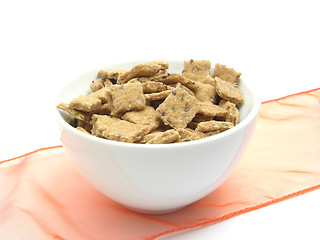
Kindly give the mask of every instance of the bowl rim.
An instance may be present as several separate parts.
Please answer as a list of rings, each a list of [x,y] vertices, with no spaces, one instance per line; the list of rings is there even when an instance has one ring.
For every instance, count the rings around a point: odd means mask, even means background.
[[[89,141],[94,141],[103,144],[107,144],[112,146],[129,148],[146,149],[160,149],[188,147],[195,145],[202,144],[225,138],[240,131],[251,122],[255,120],[260,110],[261,102],[254,93],[244,80],[240,76],[240,80],[245,87],[249,93],[253,98],[252,105],[253,105],[247,116],[242,120],[235,126],[228,130],[215,135],[200,139],[186,142],[173,143],[169,144],[145,144],[133,143],[121,142],[102,138],[88,134],[78,130],[65,121],[62,116],[61,111],[62,111],[55,106],[55,113],[56,119],[61,126],[63,126],[63,129],[70,131],[74,134],[76,134],[85,139]],[[156,60],[138,60],[134,61],[120,62],[113,63],[103,67],[93,69],[80,74],[73,78],[64,85],[60,90],[57,95],[55,103],[57,104],[58,98],[67,86],[71,84],[74,81],[82,76],[104,68],[111,68],[118,65],[131,65],[133,66],[140,63],[152,61],[156,61]],[[157,61],[176,62],[183,62],[184,60],[169,59],[165,60],[158,60]]]

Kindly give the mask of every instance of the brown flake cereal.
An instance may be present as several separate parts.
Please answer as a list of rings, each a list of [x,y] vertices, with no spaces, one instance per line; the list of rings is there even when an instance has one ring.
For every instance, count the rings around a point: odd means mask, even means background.
[[[142,84],[139,82],[135,82],[133,83],[129,83],[121,85],[114,85],[110,88],[112,99],[113,107],[111,113],[111,115],[116,116],[131,110],[141,110],[146,107],[146,100],[143,94]]]
[[[156,136],[156,134],[160,132],[164,132],[165,131],[156,130],[154,131],[153,131],[143,136],[138,142],[139,143],[144,144],[150,140],[155,136]]]
[[[199,84],[198,84],[199,82],[183,77],[182,77],[179,82],[181,84],[194,92],[199,88]]]
[[[71,100],[69,106],[71,108],[76,110],[80,110],[86,112],[90,112],[99,109],[102,105],[102,103],[100,99],[96,97],[88,95],[89,96],[80,96]]]
[[[173,128],[177,129],[178,128],[185,128],[189,122],[193,119],[199,108],[198,101],[195,97],[190,95],[187,91],[179,86],[177,86],[172,92],[165,100],[156,110],[160,113],[162,121],[167,125],[169,125]]]
[[[223,132],[238,124],[240,120],[240,115],[236,104],[241,104],[244,100],[238,85],[239,78],[241,74],[232,69],[220,64],[215,65],[213,78],[210,74],[211,63],[207,60],[192,60],[184,62],[184,69],[182,73],[166,73],[169,63],[161,61],[155,61],[137,65],[128,70],[119,70],[109,69],[99,71],[96,79],[89,83],[92,93],[72,99],[69,104],[61,103],[57,107],[65,112],[64,119],[80,131],[99,137],[122,142],[146,144],[164,144],[197,140]]]
[[[165,73],[167,74],[163,74],[150,78],[150,80],[154,81],[158,81],[163,83],[166,84],[173,84],[181,82],[183,78],[181,75],[182,74],[174,73]]]
[[[204,132],[220,131],[220,132],[223,131],[227,130],[233,127],[234,126],[233,124],[229,122],[220,121],[210,120],[212,121],[201,122],[198,124],[195,130],[197,131]]]
[[[158,128],[161,122],[160,116],[158,112],[152,107],[151,106],[148,106],[143,109],[143,110],[138,111],[134,111],[126,112],[121,118],[121,119],[128,121],[132,123],[144,125],[148,125],[153,126],[154,129]]]
[[[119,77],[121,77],[126,74],[127,74],[128,70],[122,70],[112,69],[108,69],[106,70],[100,70],[97,75],[97,77],[103,80],[109,80],[113,83],[116,83]]]
[[[75,98],[70,102],[69,107],[76,110],[80,110],[86,112],[93,112],[91,111],[100,112],[105,112],[104,110],[108,109],[110,110],[112,101],[111,96],[110,89],[106,87],[104,87],[86,96],[82,96]]]
[[[202,82],[206,77],[206,76],[210,75],[211,62],[207,60],[195,60],[191,59],[190,61],[184,61],[184,68],[182,74],[182,76],[190,79],[195,81]]]
[[[217,63],[215,66],[213,74],[213,77],[219,77],[219,78],[229,82],[233,84],[237,84],[239,83],[239,79],[241,75],[241,73],[236,71],[232,68],[229,68],[224,65]]]
[[[158,127],[157,129],[152,131],[149,133],[145,135],[140,139],[138,143],[142,143],[142,144],[147,142],[153,138],[153,137],[157,135],[156,134],[160,132],[164,132],[168,130],[173,129],[169,126],[161,125],[163,126]]]
[[[145,81],[147,82],[143,82],[142,85],[143,89],[143,93],[155,93],[167,90],[169,89],[169,86],[168,86],[161,82],[149,81]]]
[[[68,113],[76,119],[79,120],[87,122],[89,122],[91,118],[92,114],[92,113],[85,112],[80,110],[78,110],[71,108],[69,104],[65,103],[61,103],[57,105],[57,108],[62,110]]]
[[[147,144],[165,144],[178,142],[180,140],[180,136],[178,132],[173,129],[162,132],[158,132],[154,134],[150,140],[145,143]]]
[[[135,66],[129,71],[123,74],[118,76],[117,82],[118,84],[122,84],[127,82],[131,79],[139,77],[148,77],[153,76],[159,73],[159,72],[163,73],[168,67],[168,63],[159,61],[152,61],[154,62],[149,62],[144,64],[140,64]]]
[[[195,89],[194,92],[197,99],[202,102],[208,102],[215,103],[217,99],[217,94],[214,86],[208,84],[204,84],[199,82],[200,83],[197,83],[198,88]]]
[[[240,121],[240,115],[239,111],[236,106],[237,105],[229,101],[223,100],[221,100],[219,104],[219,106],[227,111],[227,115],[225,117],[225,121],[227,121],[233,123],[235,125],[237,125]]]
[[[198,100],[202,102],[206,102],[207,101],[215,103],[217,98],[217,94],[214,85],[208,84],[206,84],[189,79],[185,78],[184,78],[182,79],[181,79],[180,83],[189,89],[191,89]]]
[[[147,101],[151,101],[162,100],[168,97],[172,92],[172,90],[166,90],[164,91],[155,93],[145,94],[144,93],[145,98]]]
[[[104,87],[86,96],[80,96],[71,100],[69,106],[72,109],[88,112],[98,111],[103,108],[105,108],[102,106],[107,103],[111,104],[111,98],[110,91],[109,89]]]
[[[221,107],[212,103],[213,102],[199,102],[199,108],[198,113],[204,116],[215,117],[226,117],[227,113],[228,113],[226,109],[224,109]]]
[[[244,99],[238,86],[227,81],[221,79],[217,77],[214,78],[215,81],[215,85],[217,94],[223,99],[230,101],[236,104],[240,104],[244,102]]]
[[[92,117],[92,121],[93,127],[91,133],[99,137],[104,137],[110,140],[132,143],[139,140],[143,136],[150,132],[151,128],[147,125],[134,124],[127,121],[105,115],[96,115],[95,113]]]
[[[176,130],[179,133],[180,137],[180,142],[186,142],[201,139],[207,136],[202,132],[196,131],[192,129],[188,128],[180,128]]]

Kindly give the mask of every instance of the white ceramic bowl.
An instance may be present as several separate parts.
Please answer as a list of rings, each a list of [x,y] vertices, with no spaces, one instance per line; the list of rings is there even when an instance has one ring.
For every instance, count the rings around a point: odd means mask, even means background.
[[[183,143],[150,145],[117,142],[100,138],[86,134],[72,127],[68,122],[67,116],[57,109],[57,118],[61,131],[61,141],[67,153],[76,164],[80,171],[93,186],[108,197],[130,209],[146,213],[164,213],[174,211],[190,204],[209,194],[225,181],[242,155],[251,137],[261,104],[241,78],[239,86],[245,99],[245,103],[240,108],[241,122],[233,128],[220,134],[203,139]],[[76,78],[63,88],[57,98],[57,103],[69,102],[72,98],[90,93],[89,83],[96,77],[99,68],[84,74]],[[103,67],[113,69],[129,69],[133,66],[148,61],[139,61]],[[181,72],[183,68],[183,61],[169,61],[169,72]]]

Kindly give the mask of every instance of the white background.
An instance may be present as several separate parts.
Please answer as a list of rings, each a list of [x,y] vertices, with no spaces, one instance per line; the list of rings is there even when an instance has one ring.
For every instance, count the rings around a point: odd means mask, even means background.
[[[59,144],[59,133],[54,119],[55,97],[62,86],[76,76],[89,70],[116,62],[145,59],[151,60],[166,59],[209,59],[214,63],[219,62],[234,68],[243,73],[242,77],[252,86],[262,100],[267,100],[298,92],[320,87],[320,45],[319,28],[320,18],[318,1],[173,1],[54,1],[0,1],[0,42],[1,116],[0,120],[1,132],[1,142],[0,160],[8,159],[40,148]],[[171,239],[308,239],[319,239],[320,192],[315,191],[223,222],[192,231],[170,235]]]

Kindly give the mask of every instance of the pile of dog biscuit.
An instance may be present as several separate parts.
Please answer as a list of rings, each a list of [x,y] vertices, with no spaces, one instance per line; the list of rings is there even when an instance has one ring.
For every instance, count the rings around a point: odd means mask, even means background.
[[[128,70],[107,69],[99,71],[96,79],[91,82],[90,87],[92,91],[89,95],[76,97],[68,103],[60,103],[57,107],[73,116],[76,121],[76,128],[86,133],[111,140],[131,143],[150,144],[162,144],[184,142],[201,139],[227,130],[238,124],[240,120],[238,108],[244,101],[239,85],[240,73],[219,63],[215,65],[213,73],[210,72],[211,62],[207,60],[190,60],[184,62],[184,68],[182,73],[168,73],[169,63],[162,61],[155,61],[137,65]]]

